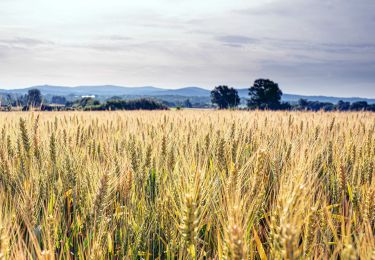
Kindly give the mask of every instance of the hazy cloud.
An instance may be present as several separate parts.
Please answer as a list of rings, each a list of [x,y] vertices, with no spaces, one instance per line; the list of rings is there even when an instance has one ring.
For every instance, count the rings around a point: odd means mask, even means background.
[[[150,1],[146,0],[132,1],[113,0],[103,1],[70,0],[62,1],[36,0],[31,3],[27,0],[0,1],[0,55],[1,87],[23,86],[46,83],[64,85],[103,84],[134,85],[155,85],[163,87],[174,87],[190,85],[199,85],[210,88],[220,83],[243,87],[249,86],[253,80],[259,77],[269,77],[278,82],[285,92],[320,94],[335,92],[345,96],[358,95],[375,97],[374,63],[375,59],[375,36],[372,32],[375,27],[375,0],[266,0],[252,1],[234,0],[178,1],[164,0]]]
[[[112,36],[108,37],[109,40],[116,41],[129,41],[133,39],[132,37],[117,35],[110,35]]]
[[[45,45],[51,45],[54,43],[50,41],[46,41],[33,38],[23,37],[13,37],[15,38],[7,39],[1,39],[0,37],[0,44],[9,46],[10,47],[17,47],[30,48]]]
[[[224,35],[226,36],[222,36],[216,37],[216,40],[225,44],[226,45],[236,47],[240,47],[244,45],[257,43],[260,42],[256,39],[244,36],[238,35]]]

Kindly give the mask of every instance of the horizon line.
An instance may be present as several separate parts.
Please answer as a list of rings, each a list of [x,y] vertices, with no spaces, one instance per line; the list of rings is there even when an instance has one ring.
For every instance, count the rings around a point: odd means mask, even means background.
[[[72,86],[64,85],[41,84],[37,84],[39,85],[26,86],[10,88],[6,88],[0,87],[0,90],[10,90],[8,91],[17,90],[21,90],[42,87],[57,87],[68,88],[91,87],[109,87],[132,88],[143,88],[147,87],[152,88],[170,90],[177,90],[187,88],[197,88],[210,91],[215,88],[209,88],[200,86],[196,86],[192,85],[180,87],[172,88],[149,85],[128,86],[113,84],[85,84]],[[290,95],[295,95],[309,97],[325,97],[329,98],[360,99],[368,99],[372,100],[375,99],[375,96],[371,97],[353,96],[336,96],[320,94],[304,94],[284,92],[281,87],[283,94]],[[225,84],[218,84],[214,86],[225,85],[235,88],[237,90],[241,90],[248,89],[251,87],[238,87]]]

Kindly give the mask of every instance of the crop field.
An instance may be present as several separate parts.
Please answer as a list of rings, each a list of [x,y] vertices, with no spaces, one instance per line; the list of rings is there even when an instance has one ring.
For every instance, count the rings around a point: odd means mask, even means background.
[[[182,111],[84,112],[43,113],[33,112],[0,113],[0,259],[243,259],[337,259],[375,259],[375,113],[360,112],[356,113],[229,111],[186,110]]]

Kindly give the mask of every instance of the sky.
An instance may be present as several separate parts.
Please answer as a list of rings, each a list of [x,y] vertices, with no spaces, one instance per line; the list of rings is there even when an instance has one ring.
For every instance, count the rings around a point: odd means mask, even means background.
[[[136,0],[0,0],[0,88],[17,88],[45,84],[67,86],[110,84],[124,86],[153,86],[171,88],[198,86],[210,89],[221,84],[243,88],[251,86],[255,79],[268,78],[276,82],[285,93],[312,95],[375,97],[375,0]]]

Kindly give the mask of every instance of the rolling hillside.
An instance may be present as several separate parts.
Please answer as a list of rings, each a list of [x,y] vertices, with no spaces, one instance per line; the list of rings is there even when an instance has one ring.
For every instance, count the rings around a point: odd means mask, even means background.
[[[93,95],[104,98],[108,98],[114,96],[123,96],[130,97],[134,96],[139,97],[145,96],[146,97],[154,97],[158,98],[168,96],[181,97],[198,97],[201,99],[209,99],[210,95],[210,90],[198,87],[188,87],[176,89],[166,89],[149,86],[139,87],[125,87],[112,85],[84,86],[71,87],[61,86],[42,85],[19,89],[12,89],[8,90],[4,89],[0,89],[0,94],[26,94],[29,89],[39,89],[43,95],[50,96],[56,95],[67,96],[74,96]],[[356,97],[347,98],[323,96],[308,96],[284,93],[283,97],[283,101],[294,103],[295,102],[302,98],[307,100],[314,101],[337,103],[340,100],[351,102],[362,101],[366,101],[371,104],[375,103],[375,99],[371,99]],[[248,96],[248,89],[238,89],[240,97],[245,100]]]

